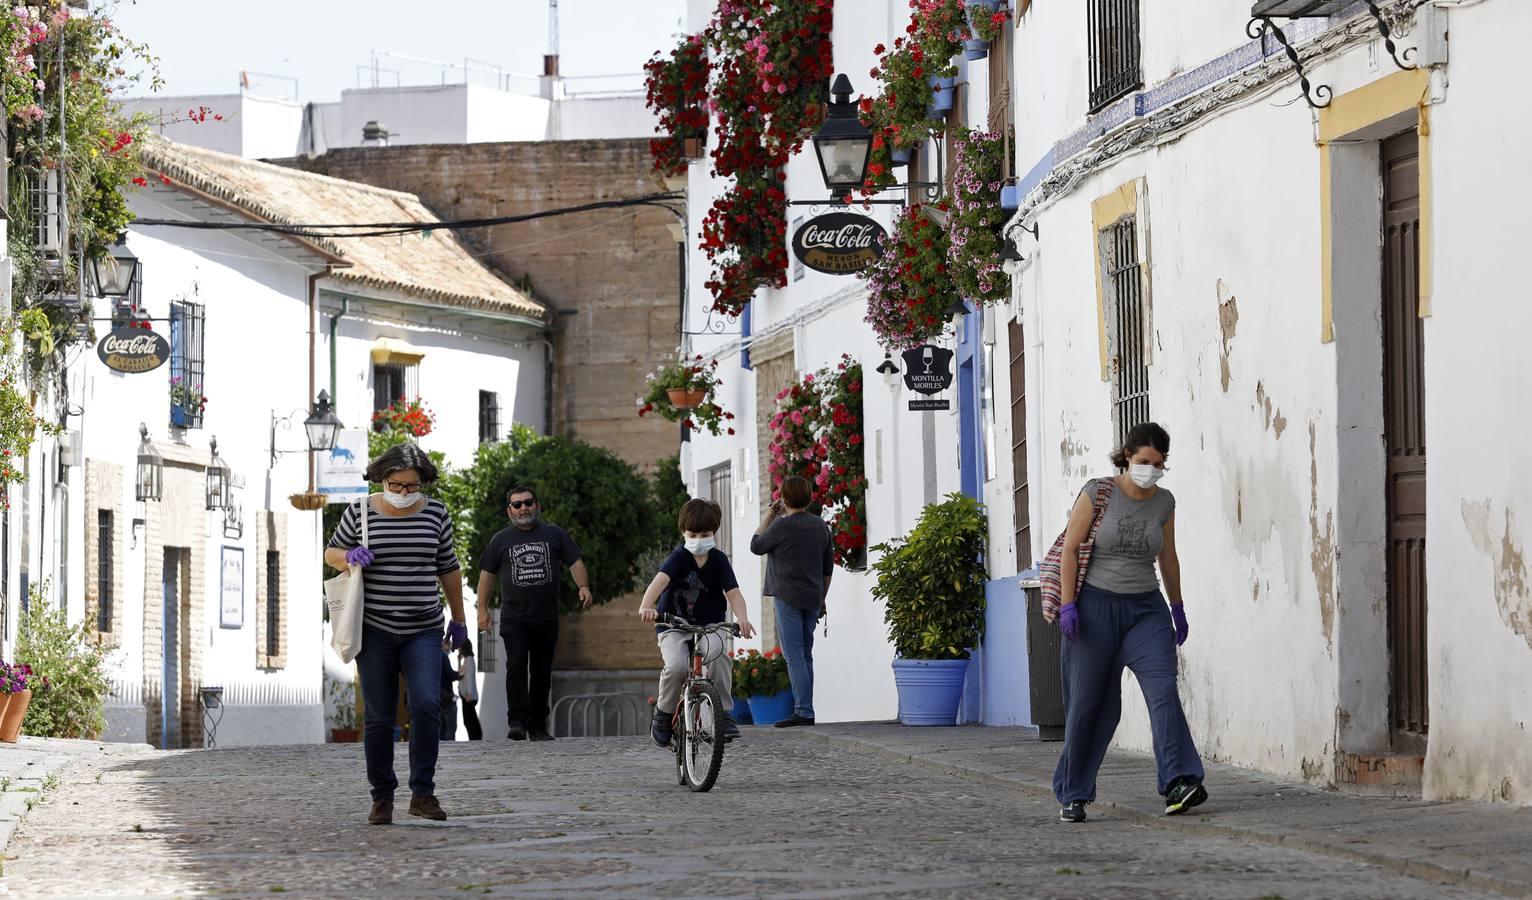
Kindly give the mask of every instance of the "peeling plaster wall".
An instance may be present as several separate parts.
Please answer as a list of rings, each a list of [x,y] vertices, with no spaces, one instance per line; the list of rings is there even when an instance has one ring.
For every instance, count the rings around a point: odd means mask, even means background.
[[[1526,413],[1532,382],[1526,356],[1526,335],[1532,331],[1532,309],[1515,283],[1521,232],[1506,219],[1532,204],[1522,149],[1532,137],[1532,122],[1503,112],[1503,70],[1474,60],[1515,60],[1519,37],[1532,28],[1532,9],[1520,4],[1487,3],[1451,12],[1452,76],[1447,102],[1433,109],[1436,283],[1425,332],[1426,410],[1429,453],[1427,567],[1431,593],[1428,614],[1431,736],[1425,772],[1426,795],[1532,803],[1532,578],[1527,553],[1532,547],[1532,485],[1526,453],[1532,437]]]
[[[1260,104],[1210,121],[1176,141],[1123,160],[1089,178],[1038,216],[1042,234],[1021,290],[1029,327],[1042,342],[1040,389],[1029,403],[1036,472],[1034,526],[1044,548],[1062,527],[1067,509],[1086,478],[1106,474],[1112,435],[1109,384],[1099,378],[1097,310],[1093,301],[1092,200],[1138,177],[1146,178],[1145,208],[1152,245],[1151,415],[1171,432],[1170,473],[1163,483],[1178,501],[1177,535],[1192,637],[1180,652],[1182,697],[1195,738],[1206,756],[1304,777],[1321,779],[1333,754],[1335,696],[1335,347],[1318,342],[1318,197],[1308,110]],[[1149,750],[1152,742],[1141,693],[1126,674],[1120,746]]]
[[[1183,699],[1194,735],[1205,755],[1324,783],[1336,753],[1388,750],[1380,393],[1376,264],[1367,259],[1376,243],[1376,158],[1358,145],[1334,145],[1333,229],[1361,229],[1350,245],[1337,240],[1333,282],[1335,342],[1321,343],[1319,160],[1310,113],[1290,83],[1111,163],[1039,208],[1040,242],[1022,241],[1029,261],[1020,290],[1030,340],[1043,342],[1031,391],[1034,525],[1041,546],[1053,540],[1084,477],[1103,473],[1112,428],[1108,386],[1099,380],[1090,203],[1127,182],[1144,177],[1153,248],[1151,411],[1172,434],[1171,472],[1163,484],[1178,495],[1177,533],[1192,637],[1180,652]],[[1504,61],[1517,58],[1516,36],[1532,28],[1532,7],[1501,2],[1451,9],[1452,63],[1444,102],[1431,106],[1428,234],[1435,259],[1425,331],[1425,410],[1429,452],[1427,553],[1430,728],[1423,787],[1426,796],[1532,803],[1532,484],[1525,459],[1531,436],[1524,411],[1532,380],[1524,355],[1532,309],[1509,284],[1520,248],[1514,218],[1532,199],[1519,148],[1532,139],[1532,123],[1504,114]],[[1057,88],[1017,95],[1021,170],[1083,118],[1070,105],[1083,94],[1084,38],[1062,12],[1034,9],[1018,45],[1016,82]],[[1203,32],[1182,39],[1146,20],[1145,55],[1147,80],[1203,60]],[[1316,67],[1310,77],[1342,94],[1387,76],[1362,45]],[[1152,745],[1142,699],[1127,675],[1120,745],[1147,750]],[[1225,50],[1241,40],[1229,24]]]

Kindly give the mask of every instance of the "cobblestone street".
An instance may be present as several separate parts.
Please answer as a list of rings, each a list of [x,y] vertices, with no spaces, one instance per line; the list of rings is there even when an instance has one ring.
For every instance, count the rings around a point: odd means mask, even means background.
[[[17,896],[171,895],[444,896],[472,895],[791,896],[1338,897],[1480,897],[1480,893],[1414,879],[1358,863],[1277,847],[1155,828],[1101,807],[1084,826],[1060,825],[1053,804],[1018,791],[791,734],[747,728],[747,739],[730,747],[719,784],[711,794],[694,795],[675,785],[671,756],[636,738],[564,740],[551,744],[444,744],[437,791],[451,819],[439,824],[407,817],[402,789],[394,827],[367,827],[367,793],[359,744],[119,756],[79,761],[25,820],[7,849],[1,890]],[[1217,815],[1216,788],[1212,803],[1199,812]]]

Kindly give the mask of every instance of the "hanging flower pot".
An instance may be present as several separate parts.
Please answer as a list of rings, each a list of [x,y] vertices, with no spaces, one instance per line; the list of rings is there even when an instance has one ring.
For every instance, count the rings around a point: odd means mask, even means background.
[[[313,511],[322,509],[326,504],[328,499],[325,494],[316,493],[299,493],[290,495],[289,502],[294,508],[304,511]]]
[[[1000,10],[1000,0],[968,0],[966,10],[969,27],[969,37],[964,40],[965,59],[978,60],[988,57],[990,43],[999,36],[1005,22],[1009,17],[1009,12]]]
[[[677,409],[684,409],[689,410],[695,408],[697,402],[692,400],[696,393],[682,388],[667,389],[666,394],[671,406]]]
[[[911,161],[914,153],[913,148],[904,148],[894,147],[891,152],[891,164],[896,167],[908,165]]]
[[[928,107],[928,114],[930,118],[936,119],[945,118],[945,114],[954,108],[956,77],[930,77],[928,81],[932,89],[932,99]]]
[[[724,411],[712,397],[718,383],[716,360],[707,360],[701,355],[683,355],[671,362],[661,365],[647,377],[646,395],[637,399],[638,415],[642,417],[653,412],[668,420],[680,423],[688,427],[705,429],[715,436],[727,430],[730,435],[735,431],[729,424],[735,414]]]

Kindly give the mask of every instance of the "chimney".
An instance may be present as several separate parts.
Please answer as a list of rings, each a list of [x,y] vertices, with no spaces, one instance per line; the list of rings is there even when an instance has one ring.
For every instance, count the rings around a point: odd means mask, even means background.
[[[388,147],[390,133],[386,126],[375,120],[367,122],[363,128],[361,146],[366,147]]]

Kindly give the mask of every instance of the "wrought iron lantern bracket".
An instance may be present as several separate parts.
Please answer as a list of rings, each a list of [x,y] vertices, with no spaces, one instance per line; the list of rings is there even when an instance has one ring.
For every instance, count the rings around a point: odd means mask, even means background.
[[[1333,91],[1329,85],[1321,84],[1316,86],[1311,83],[1301,57],[1280,27],[1270,17],[1258,16],[1250,20],[1247,24],[1246,32],[1251,39],[1261,40],[1267,32],[1271,33],[1281,45],[1297,73],[1305,100],[1312,109],[1322,109],[1328,107],[1333,100]]]

